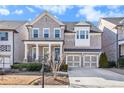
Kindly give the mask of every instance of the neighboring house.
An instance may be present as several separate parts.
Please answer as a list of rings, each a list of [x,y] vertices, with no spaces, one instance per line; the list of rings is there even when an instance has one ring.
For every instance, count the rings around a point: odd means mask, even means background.
[[[113,61],[117,62],[117,59],[120,57],[124,56],[124,29],[122,28],[123,26],[124,21],[124,17],[113,17],[111,18],[101,18],[99,24],[99,28],[102,32],[103,30],[102,41],[102,48],[103,50],[107,55],[109,61]]]
[[[46,11],[45,11],[34,20],[33,21],[29,23],[25,23],[20,26],[23,28],[19,28],[19,26],[15,29],[13,30],[17,33],[13,33],[17,36],[14,37],[14,46],[16,47],[10,47],[16,52],[10,54],[10,56],[16,55],[11,59],[15,59],[10,63],[17,62],[38,62],[38,60],[46,55],[48,56],[49,60],[51,59],[55,61],[56,62],[59,57],[61,61],[62,60],[64,56],[64,60],[69,66],[70,67],[86,67],[90,68],[95,67],[99,67],[99,57],[101,53],[101,37],[102,33],[99,29],[89,22],[64,22],[60,21],[55,17]],[[11,37],[13,37],[12,34]]]
[[[4,68],[10,68],[11,65],[15,62],[20,62],[24,61],[22,59],[25,57],[23,56],[24,50],[24,45],[22,41],[22,39],[26,37],[24,33],[25,29],[24,31],[24,27],[26,29],[24,25],[27,22],[19,21],[0,21],[0,68],[3,68],[4,65]]]
[[[49,59],[51,59],[51,55],[55,57],[51,60],[57,61],[56,57],[57,59],[59,56],[61,60],[62,59],[64,55],[65,59],[65,62],[71,67],[99,67],[99,62],[98,64],[99,58],[99,56],[101,52],[101,34],[102,34],[99,29],[89,22],[64,22],[60,21],[52,15],[47,12],[43,12],[42,14],[38,16],[35,20],[31,22],[27,25],[28,31],[28,40],[24,40],[25,48],[25,58],[24,56],[25,62],[33,62],[38,60],[41,56],[48,55],[49,57]]]

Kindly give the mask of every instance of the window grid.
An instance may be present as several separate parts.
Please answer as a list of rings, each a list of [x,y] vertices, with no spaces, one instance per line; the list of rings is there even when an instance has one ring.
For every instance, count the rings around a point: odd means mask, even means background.
[[[0,32],[0,40],[3,41],[7,41],[8,39],[8,32]]]
[[[11,50],[11,45],[0,45],[0,52],[10,52]]]

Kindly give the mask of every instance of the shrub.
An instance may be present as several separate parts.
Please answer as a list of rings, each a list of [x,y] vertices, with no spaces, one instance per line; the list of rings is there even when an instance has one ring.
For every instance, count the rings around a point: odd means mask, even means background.
[[[124,67],[124,58],[119,58],[118,60],[119,66]]]
[[[108,67],[111,68],[116,67],[116,65],[115,61],[109,61],[108,63]]]
[[[62,64],[60,67],[60,71],[65,71],[66,73],[68,69],[68,65],[66,64]]]
[[[27,71],[40,71],[42,67],[42,64],[40,63],[23,63],[19,64],[14,64],[10,67],[13,69],[17,69],[21,70],[25,68]]]
[[[107,57],[105,53],[103,53],[100,55],[99,66],[99,67],[103,68],[107,68],[108,66],[108,61]]]

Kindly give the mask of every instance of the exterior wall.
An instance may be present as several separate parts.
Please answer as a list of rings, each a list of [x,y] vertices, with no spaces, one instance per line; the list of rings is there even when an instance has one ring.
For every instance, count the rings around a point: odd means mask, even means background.
[[[13,62],[13,48],[14,50],[13,45],[13,32],[11,31],[5,31],[8,32],[8,41],[0,41],[0,45],[11,45],[11,51],[9,52],[0,52],[0,55],[10,56],[10,63],[12,66]],[[0,32],[2,32],[1,30]]]
[[[120,50],[120,56],[124,56],[124,45],[121,45],[121,50],[120,48],[121,52]]]
[[[75,34],[74,33],[72,34],[65,34],[65,41],[64,48],[75,48],[79,49],[77,48],[81,49],[79,48],[90,49],[101,49],[101,33],[97,34],[93,33],[89,35],[90,37],[90,46],[89,47],[85,47],[81,46],[79,47],[75,46]],[[80,42],[83,43],[85,42]]]
[[[45,38],[44,37],[43,32],[43,28],[50,28],[50,33],[48,34],[50,34],[48,39],[47,40],[56,40],[54,37],[55,36],[54,33],[54,28],[60,28],[61,30],[61,38],[58,40],[64,40],[64,26],[61,26],[51,18],[48,16],[46,15],[43,17],[35,23],[33,24],[33,28],[39,28],[39,38],[36,39],[37,40],[46,40]],[[30,40],[36,40],[33,38],[32,37],[32,28],[30,28],[29,35]],[[47,17],[47,21],[46,23],[46,19]]]
[[[124,30],[122,29],[118,29],[118,40],[124,40]]]
[[[107,55],[109,61],[117,61],[117,51],[116,44],[117,46],[116,38],[117,33],[116,35],[117,32],[115,28],[114,30],[115,25],[105,20],[101,19],[99,27],[99,29],[103,31],[102,38],[102,48],[103,50]]]
[[[26,25],[23,25],[17,29],[18,33],[15,33],[14,36],[14,61],[15,63],[22,62],[24,58],[24,44],[23,40],[28,40],[28,32],[26,27],[24,26]]]
[[[75,35],[75,46],[80,47],[84,46],[85,47],[90,47],[90,36],[87,38],[89,39],[77,39],[76,37],[76,33]],[[74,28],[75,33],[76,32],[82,30],[87,30],[88,32],[88,36],[90,31],[90,27],[80,27],[82,26],[78,27],[80,26]],[[83,43],[82,44],[82,42],[83,42]]]

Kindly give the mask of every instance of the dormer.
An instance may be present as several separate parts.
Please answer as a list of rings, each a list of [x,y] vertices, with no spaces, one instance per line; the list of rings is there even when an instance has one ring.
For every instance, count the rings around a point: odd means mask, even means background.
[[[90,45],[90,33],[89,35],[90,31],[90,27],[91,25],[83,21],[80,22],[76,24],[75,23],[74,31],[76,32],[75,37],[75,46],[80,47],[89,47]]]

